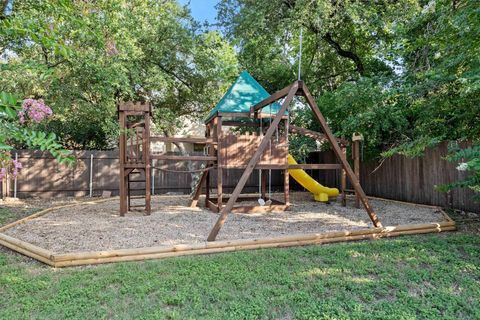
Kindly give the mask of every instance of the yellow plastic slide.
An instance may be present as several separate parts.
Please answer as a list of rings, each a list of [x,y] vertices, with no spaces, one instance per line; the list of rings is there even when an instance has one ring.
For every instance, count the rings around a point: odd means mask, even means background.
[[[339,190],[336,188],[329,188],[324,186],[320,184],[316,181],[303,170],[301,169],[289,169],[288,171],[290,176],[291,176],[301,185],[310,192],[314,194],[315,201],[327,202],[329,199],[329,197],[335,197],[339,195]],[[294,158],[289,154],[288,157],[288,164],[297,164]]]

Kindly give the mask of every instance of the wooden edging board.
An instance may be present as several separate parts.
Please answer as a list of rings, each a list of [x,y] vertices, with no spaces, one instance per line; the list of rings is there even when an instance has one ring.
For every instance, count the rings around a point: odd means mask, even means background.
[[[101,251],[58,254],[4,234],[0,233],[0,244],[24,255],[35,259],[53,267],[63,267],[99,264],[117,262],[146,260],[189,255],[214,253],[267,248],[275,248],[321,244],[369,239],[376,239],[404,235],[432,233],[456,230],[455,222],[443,210],[439,209],[448,221],[433,223],[404,225],[363,229],[348,231],[329,232],[309,234],[303,234],[275,237],[252,239],[231,240],[167,246]],[[78,205],[79,203],[67,205],[46,209],[0,228],[0,232],[19,224],[43,215],[53,210]],[[108,198],[84,202],[80,204],[92,204],[104,202],[114,198]]]

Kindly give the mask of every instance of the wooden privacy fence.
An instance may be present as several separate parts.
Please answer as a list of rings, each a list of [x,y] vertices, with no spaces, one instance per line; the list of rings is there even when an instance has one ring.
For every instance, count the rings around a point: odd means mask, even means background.
[[[409,158],[397,155],[388,159],[374,172],[379,162],[361,163],[361,183],[367,195],[417,203],[451,207],[480,213],[480,204],[472,200],[473,191],[464,189],[452,191],[449,196],[434,190],[435,185],[452,182],[465,177],[466,173],[456,170],[456,164],[448,162],[442,158],[447,154],[447,141],[434,148],[427,149],[423,157]],[[92,172],[92,187],[94,196],[99,195],[104,191],[111,191],[113,195],[118,194],[118,151],[79,151],[75,153],[78,159],[76,165],[71,168],[59,164],[48,154],[35,151],[21,150],[17,152],[23,167],[17,180],[17,196],[23,198],[32,196],[39,197],[64,196],[89,196],[90,172]],[[187,193],[191,191],[192,175],[154,170],[154,190],[156,195],[170,192]],[[318,181],[326,186],[339,187],[340,183],[339,171],[305,170]],[[313,163],[332,163],[336,160],[332,152],[313,152],[306,161]],[[224,175],[226,192],[231,192],[242,173],[241,170],[228,170]],[[280,171],[274,171],[272,178],[272,190],[283,190],[283,178]],[[246,185],[246,192],[258,192],[258,174],[256,170]],[[291,189],[302,190],[300,186],[291,178],[290,185]],[[214,169],[212,186],[217,184]],[[14,186],[13,181],[9,188],[12,197]],[[93,154],[93,171],[89,170]]]
[[[93,197],[100,195],[105,191],[110,191],[112,195],[118,195],[119,180],[119,164],[118,151],[74,151],[77,160],[74,166],[70,167],[58,164],[52,156],[44,152],[25,150],[12,151],[13,156],[18,155],[18,159],[23,166],[17,178],[17,197],[21,198],[32,197],[52,197],[73,196],[78,197],[90,195],[90,180]],[[183,193],[187,194],[191,192],[192,174],[173,172],[154,169],[152,173],[154,182],[153,189],[155,194],[176,193]],[[242,170],[229,170],[224,173],[223,179],[225,192],[231,192],[242,173]],[[258,192],[258,173],[255,169],[254,174],[250,177],[245,188],[246,192]],[[283,178],[275,172],[272,176],[272,190],[281,190],[283,183]],[[9,184],[9,196],[14,196],[15,185],[12,180]],[[212,186],[216,186],[216,172],[212,172]],[[181,164],[175,161],[168,161],[172,166]]]
[[[435,185],[446,184],[465,178],[468,173],[456,170],[457,164],[449,162],[443,159],[448,152],[448,142],[444,142],[435,147],[427,149],[422,157],[409,158],[401,155],[396,155],[386,159],[380,166],[378,161],[361,162],[360,169],[360,181],[367,195],[409,202],[447,207],[480,213],[480,203],[473,201],[474,192],[469,189],[459,189],[453,190],[448,194],[435,191]],[[339,187],[340,183],[339,176],[331,172],[318,172],[308,172],[319,181],[325,181],[326,185]],[[330,161],[334,157],[331,151],[312,153],[307,161]],[[462,146],[467,148],[470,144],[466,143]]]

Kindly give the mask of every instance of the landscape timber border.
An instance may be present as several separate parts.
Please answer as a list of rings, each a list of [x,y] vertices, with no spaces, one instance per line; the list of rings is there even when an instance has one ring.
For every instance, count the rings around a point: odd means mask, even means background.
[[[2,233],[7,230],[17,225],[42,216],[52,211],[81,204],[91,205],[118,199],[113,198],[85,201],[45,209],[19,220],[6,225],[0,228],[0,244],[12,250],[56,268],[119,262],[136,261],[191,255],[271,248],[280,248],[297,246],[316,245],[329,243],[371,239],[377,239],[405,235],[433,233],[456,230],[456,224],[441,207],[429,206],[438,209],[447,221],[431,223],[398,225],[399,226],[376,227],[347,231],[342,231],[315,233],[251,239],[225,240],[195,244],[185,244],[166,246],[121,249],[100,251],[65,253],[66,254],[56,253]],[[392,201],[388,199],[381,199],[387,201]],[[417,204],[407,203],[414,206]]]

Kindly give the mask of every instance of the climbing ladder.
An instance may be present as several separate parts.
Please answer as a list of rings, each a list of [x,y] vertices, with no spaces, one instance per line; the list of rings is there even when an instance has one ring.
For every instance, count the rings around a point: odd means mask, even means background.
[[[151,210],[150,204],[151,192],[151,176],[150,149],[149,122],[151,114],[151,106],[147,103],[137,103],[127,102],[120,104],[118,109],[121,132],[120,133],[119,155],[120,163],[120,215],[124,216],[126,212],[134,208],[142,208],[148,216]],[[132,204],[132,199],[144,199],[144,204]],[[132,189],[132,184],[143,184],[143,188]],[[133,190],[142,191],[137,194],[132,193]],[[133,178],[137,175],[143,178]]]

